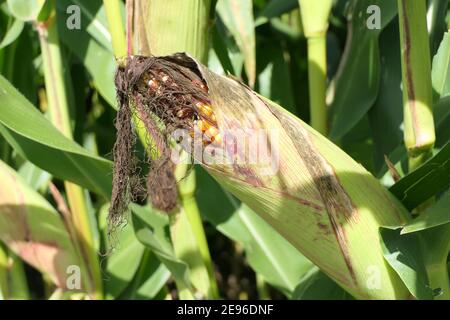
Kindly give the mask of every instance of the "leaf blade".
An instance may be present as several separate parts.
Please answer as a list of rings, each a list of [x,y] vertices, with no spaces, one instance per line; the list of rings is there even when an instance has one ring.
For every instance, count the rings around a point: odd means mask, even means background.
[[[12,86],[4,77],[0,75],[0,132],[16,151],[27,159],[41,168],[60,178],[71,181],[97,192],[107,198],[110,194],[112,165],[110,161],[94,155],[64,136]]]

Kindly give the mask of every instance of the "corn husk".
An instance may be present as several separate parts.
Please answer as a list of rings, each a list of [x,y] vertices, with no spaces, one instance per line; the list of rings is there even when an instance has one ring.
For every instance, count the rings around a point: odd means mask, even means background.
[[[411,296],[395,272],[390,268],[384,259],[380,243],[379,227],[405,224],[409,215],[403,207],[371,174],[335,145],[303,122],[276,104],[258,95],[246,86],[233,79],[215,74],[202,65],[185,56],[186,63],[195,62],[209,89],[209,97],[221,137],[221,152],[233,158],[233,163],[214,163],[214,158],[222,154],[218,151],[208,156],[209,152],[194,156],[221,185],[250,207],[269,223],[301,252],[355,297],[362,299],[405,299]],[[247,146],[258,138],[256,132],[276,132],[265,136],[271,159],[276,159],[275,167],[271,162],[252,161],[254,155],[243,147],[229,142],[234,138],[244,139]]]

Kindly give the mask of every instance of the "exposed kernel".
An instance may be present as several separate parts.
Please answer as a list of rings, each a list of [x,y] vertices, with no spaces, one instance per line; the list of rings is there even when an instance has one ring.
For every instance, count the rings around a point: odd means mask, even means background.
[[[178,110],[176,114],[177,117],[180,118],[185,118],[189,117],[193,115],[193,110],[188,108],[185,108]]]
[[[212,126],[208,121],[204,120],[199,120],[197,123],[198,128],[203,132],[207,131]]]
[[[221,144],[222,142],[222,138],[220,134],[218,134],[212,138],[212,141],[218,144]]]
[[[207,117],[210,117],[213,113],[213,111],[211,107],[207,105],[200,102],[196,103],[196,105],[199,110],[201,114]]]
[[[158,85],[156,81],[152,79],[150,81],[149,79],[147,83],[149,87],[153,89],[157,89]]]
[[[205,135],[208,136],[212,141],[213,139],[213,138],[219,134],[219,130],[216,128],[212,126],[210,127],[206,130]]]

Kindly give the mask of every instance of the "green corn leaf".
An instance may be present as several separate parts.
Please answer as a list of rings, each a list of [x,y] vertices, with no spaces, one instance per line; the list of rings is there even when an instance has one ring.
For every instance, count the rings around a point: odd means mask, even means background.
[[[300,282],[297,286],[291,299],[306,300],[349,300],[353,298],[350,295],[325,274],[315,267],[302,278]]]
[[[219,61],[221,65],[209,65],[211,69],[220,74],[231,74],[235,76],[240,76],[244,67],[244,62],[245,58],[243,53],[239,49],[236,44],[234,38],[230,35],[221,21],[217,20],[218,22],[213,29],[212,39],[212,43],[213,49],[214,54],[209,56],[209,60],[213,60],[215,58]]]
[[[141,263],[137,272],[130,285],[120,297],[120,299],[154,299],[159,294],[170,277],[171,273],[167,268],[157,257],[151,250],[147,249],[143,255]]]
[[[36,51],[31,30],[31,26],[25,25],[23,31],[15,42],[1,51],[3,54],[3,60],[0,65],[1,74],[5,76],[26,98],[34,104],[36,104],[38,95],[37,93],[38,89],[35,81],[37,77],[36,67],[32,60],[36,58]]]
[[[8,247],[25,261],[49,277],[54,284],[61,288],[66,288],[67,270],[69,266],[81,266],[80,258],[72,242],[72,237],[67,230],[61,217],[48,202],[26,184],[18,174],[4,163],[0,161],[0,180],[9,187],[4,189],[0,195],[0,238]]]
[[[31,187],[35,190],[44,190],[48,185],[48,183],[51,179],[51,175],[47,172],[39,168],[30,162],[26,162],[19,168],[18,172],[30,187]]]
[[[429,35],[431,54],[435,53],[441,42],[442,36],[448,28],[446,20],[447,11],[449,0],[431,0],[427,2],[427,27]]]
[[[450,96],[446,96],[438,101],[433,107],[436,131],[436,148],[442,148],[450,139]]]
[[[109,255],[106,264],[107,280],[104,282],[105,286],[106,298],[117,298],[126,288],[133,279],[140,265],[145,248],[143,244],[139,242],[134,234],[132,226],[129,224],[121,229],[118,234],[116,246],[110,256]]]
[[[354,126],[356,125],[372,106],[377,97],[379,87],[380,73],[380,69],[378,37],[382,29],[393,19],[397,12],[395,1],[369,0],[355,0],[351,2],[348,16],[351,26],[348,34],[346,46],[338,71],[329,88],[329,99],[332,99],[330,108],[331,114],[331,126],[330,137],[334,140],[339,139]],[[380,29],[369,30],[366,26],[366,22],[369,16],[366,12],[369,5],[376,5],[380,8],[381,14],[381,18]]]
[[[432,84],[433,86],[435,99],[440,99],[450,94],[450,35],[447,31],[444,36],[437,52],[433,59],[432,70]]]
[[[404,234],[415,232],[435,227],[441,225],[446,224],[450,222],[450,191],[447,191],[436,203],[429,207],[416,218],[402,229],[401,233]]]
[[[110,197],[112,167],[109,161],[94,155],[64,136],[35,108],[2,76],[0,76],[0,132],[10,145],[21,155],[37,166],[62,179],[68,180],[97,192],[106,198]]]
[[[134,280],[138,273],[145,255],[145,246],[135,237],[133,226],[130,224],[125,225],[117,234],[112,236],[108,235],[107,223],[107,219],[109,204],[101,207],[98,217],[98,224],[106,246],[108,254],[106,255],[104,283],[105,299],[121,299],[130,285]]]
[[[418,233],[410,233],[405,236],[414,235],[420,237],[423,250],[422,251],[430,286],[433,291],[435,300],[450,300],[450,282],[447,261],[448,255],[450,251],[450,224],[446,223],[430,228],[422,230]],[[446,205],[447,218],[449,214],[448,207],[448,200]]]
[[[266,23],[271,19],[277,17],[298,7],[298,0],[270,0],[264,8],[258,15],[255,20],[255,27],[262,25]]]
[[[285,53],[283,49],[282,43],[276,43],[272,40],[269,42],[261,43],[257,61],[258,61],[257,67],[258,73],[257,81],[258,87],[258,92],[262,95],[281,105],[292,113],[295,113],[295,107],[292,93],[291,74],[285,57]]]
[[[440,192],[446,190],[450,183],[450,141],[433,157],[426,162],[419,168],[410,173],[395,183],[389,190],[410,210],[416,207],[431,197]]]
[[[102,46],[109,51],[112,52],[111,37],[108,27],[105,11],[101,0],[81,1],[83,0],[58,0],[56,3],[58,13],[65,22],[69,16],[67,12],[67,8],[72,5],[77,5],[80,9],[81,17],[80,15],[81,29],[79,30],[69,30],[69,32],[73,32],[79,36],[83,36],[86,32]],[[124,12],[124,6],[122,3],[120,9]]]
[[[382,246],[385,258],[388,263],[398,274],[410,291],[412,295],[418,299],[433,299],[433,294],[428,284],[423,258],[421,257],[418,239],[415,235],[400,235],[400,229],[380,228],[380,232],[382,239]]]
[[[190,280],[189,271],[187,264],[177,258],[174,253],[168,235],[169,222],[168,217],[147,208],[132,204],[133,227],[138,240],[153,251],[153,252],[167,268],[171,273],[175,280],[179,289],[183,291],[187,290],[188,294],[194,295],[195,290]]]
[[[251,0],[222,0],[218,2],[216,9],[225,25],[235,39],[240,50],[244,56],[244,64],[250,86],[253,87],[255,83],[256,77],[255,36],[255,28],[253,16],[253,6]]]
[[[226,74],[226,72],[236,75],[233,64],[230,57],[229,52],[224,40],[220,34],[216,25],[212,30],[212,47],[209,54],[208,59],[208,65],[211,69],[216,71],[218,73]]]
[[[116,96],[114,88],[114,76],[116,67],[116,63],[110,46],[104,46],[101,42],[97,42],[97,38],[104,38],[104,32],[94,30],[90,32],[83,32],[88,28],[83,22],[80,30],[69,30],[66,26],[66,14],[62,7],[58,6],[59,10],[57,15],[58,23],[58,28],[61,40],[68,49],[81,61],[88,71],[92,78],[95,86],[101,95],[113,108],[117,108],[116,101]],[[90,25],[100,25],[99,30],[103,30],[104,24],[96,20],[88,20],[91,14],[82,21],[89,21]]]
[[[373,140],[376,152],[373,154],[374,164],[374,171],[377,172],[385,165],[384,155],[390,155],[399,145],[403,143],[403,134],[400,128],[403,120],[402,106],[401,75],[400,52],[398,26],[398,19],[393,19],[381,33],[379,41],[380,43],[380,55],[381,61],[380,68],[380,85],[378,95],[374,104],[368,113]]]
[[[8,271],[9,273],[8,257],[7,253],[6,248],[5,249],[1,243],[0,244],[0,300],[5,300],[8,296],[9,291],[8,275],[9,277]]]

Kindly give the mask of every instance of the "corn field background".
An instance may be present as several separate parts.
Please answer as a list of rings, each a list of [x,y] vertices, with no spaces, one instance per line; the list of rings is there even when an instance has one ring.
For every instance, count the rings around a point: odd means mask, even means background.
[[[0,299],[416,299],[450,299],[448,254],[450,249],[450,21],[449,0],[69,0],[0,0]],[[225,169],[220,174],[202,165],[176,167],[178,199],[176,209],[168,214],[160,212],[144,199],[135,199],[125,214],[127,222],[109,233],[108,215],[113,187],[114,148],[119,107],[114,80],[118,65],[129,54],[164,56],[183,51],[203,66],[197,70],[208,84],[212,110],[223,117],[244,123],[233,111],[255,102],[225,99],[240,90],[254,90],[268,108],[262,126],[278,125],[271,117],[275,115],[285,138],[281,155],[284,178],[296,188],[294,193],[287,187],[259,177],[271,188],[260,188],[260,183],[242,182]],[[145,125],[133,118],[137,141],[133,154],[142,159],[149,153]],[[331,177],[323,180],[313,163],[326,161]],[[315,193],[321,199],[316,213],[312,208]],[[345,218],[347,203],[356,217]],[[149,170],[145,164],[140,168],[142,175]],[[221,83],[218,89],[213,89],[214,79]],[[293,201],[303,196],[302,204]]]

